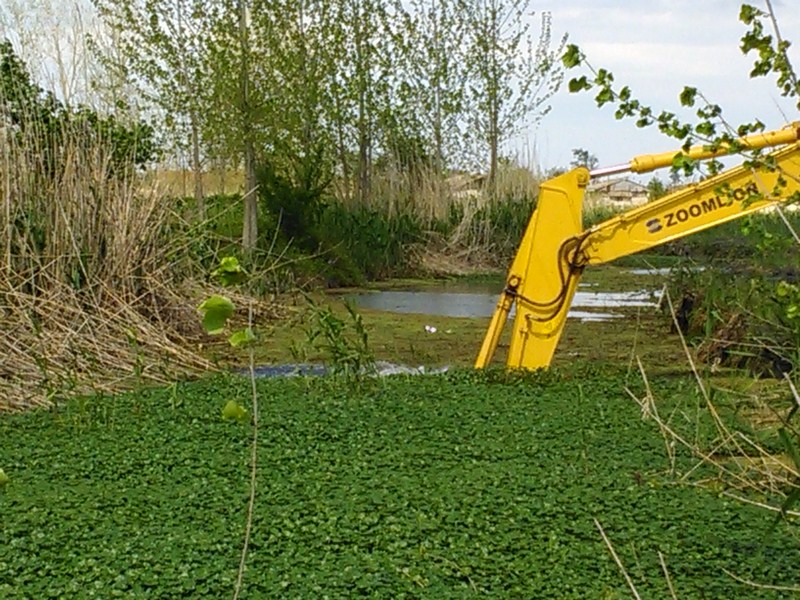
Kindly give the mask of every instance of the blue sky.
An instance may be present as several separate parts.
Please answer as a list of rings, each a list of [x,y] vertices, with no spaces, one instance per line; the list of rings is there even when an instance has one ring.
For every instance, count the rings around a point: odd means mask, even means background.
[[[788,121],[800,120],[795,104],[780,96],[772,79],[749,79],[752,58],[744,56],[739,49],[739,39],[747,29],[738,20],[740,0],[650,0],[646,2],[611,0],[534,0],[531,5],[537,12],[549,11],[552,15],[554,37],[567,31],[570,42],[580,46],[594,67],[610,69],[619,85],[629,85],[635,96],[658,111],[679,109],[678,95],[685,85],[695,86],[713,102],[721,106],[729,121],[736,124],[758,118],[770,129],[778,128]],[[532,128],[515,143],[541,167],[565,166],[571,161],[573,148],[585,148],[598,157],[601,166],[624,163],[637,154],[670,150],[676,144],[653,128],[646,130],[637,129],[631,120],[616,121],[613,107],[597,108],[590,93],[570,94],[565,85],[552,100],[552,110],[536,128]],[[796,0],[772,0],[785,39],[796,41],[790,55],[800,69],[800,14]],[[748,0],[751,5],[763,7],[763,0]],[[581,74],[572,69],[567,77]]]

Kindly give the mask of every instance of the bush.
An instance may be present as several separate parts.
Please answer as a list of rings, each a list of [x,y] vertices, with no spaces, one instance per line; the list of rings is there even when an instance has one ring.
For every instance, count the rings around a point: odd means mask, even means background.
[[[414,266],[414,250],[423,239],[423,226],[419,218],[411,213],[389,215],[382,211],[365,207],[349,208],[340,203],[331,203],[321,215],[320,229],[324,234],[323,244],[327,252],[340,261],[348,260],[366,279],[377,280],[408,273]]]
[[[684,268],[674,269],[670,278],[669,287],[675,310],[678,326],[696,346],[698,358],[708,364],[745,369],[756,374],[777,377],[800,366],[800,288],[771,273],[754,273],[733,275],[729,269],[710,268],[700,271]]]
[[[321,215],[325,209],[327,199],[326,192],[331,180],[325,170],[321,156],[314,155],[295,160],[292,175],[280,174],[272,163],[266,163],[258,169],[257,178],[259,189],[259,195],[266,210],[276,217],[280,231],[298,247],[309,252],[317,252],[320,239],[318,228]]]

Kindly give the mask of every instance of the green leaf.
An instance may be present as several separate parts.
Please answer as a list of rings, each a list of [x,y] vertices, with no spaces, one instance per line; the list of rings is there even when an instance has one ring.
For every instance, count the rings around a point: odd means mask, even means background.
[[[681,105],[689,107],[694,106],[696,97],[698,93],[696,88],[687,86],[685,86],[679,97]]]
[[[242,346],[255,340],[256,338],[252,328],[249,327],[235,332],[229,337],[229,342],[231,346],[236,347]]]
[[[10,478],[8,476],[1,467],[0,470],[0,487],[4,486],[5,485],[10,482]]]
[[[235,420],[241,423],[247,420],[248,411],[234,400],[229,400],[222,409],[221,413],[223,420]]]
[[[784,298],[789,296],[796,291],[796,287],[782,279],[776,286],[776,295],[780,298]]]
[[[568,44],[565,52],[562,58],[562,62],[565,67],[569,69],[580,65],[582,61],[582,53],[577,45],[572,44]]]
[[[673,157],[672,165],[672,169],[676,171],[682,172],[686,175],[689,175],[693,173],[696,167],[696,161],[685,154],[679,153]]]
[[[743,23],[747,25],[751,24],[756,18],[764,15],[764,12],[750,5],[744,4],[740,8],[739,20]]]
[[[203,314],[202,325],[206,332],[213,335],[222,332],[228,320],[232,315],[235,309],[234,305],[228,298],[217,295],[213,295],[205,300],[197,309]]]
[[[222,259],[218,268],[213,271],[211,275],[220,281],[223,286],[228,286],[240,283],[246,279],[247,275],[245,271],[241,266],[236,257],[228,256]]]
[[[587,80],[586,76],[582,76],[579,78],[574,78],[570,80],[568,84],[568,88],[571,93],[576,93],[585,90],[591,89],[591,85]]]
[[[716,132],[716,128],[714,124],[709,121],[704,121],[699,123],[695,126],[695,130],[698,134],[703,136],[710,137],[714,136]]]
[[[596,95],[595,100],[598,106],[602,106],[613,101],[614,99],[614,94],[612,89],[608,87],[605,87]]]

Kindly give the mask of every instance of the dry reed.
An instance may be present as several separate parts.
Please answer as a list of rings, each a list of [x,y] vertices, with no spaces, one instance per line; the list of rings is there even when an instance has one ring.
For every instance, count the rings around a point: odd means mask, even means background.
[[[201,336],[194,308],[204,292],[191,282],[194,272],[168,198],[144,187],[131,159],[119,156],[115,140],[88,129],[79,119],[61,118],[56,128],[45,128],[34,111],[12,119],[0,89],[0,331],[0,410],[21,410],[50,405],[70,395],[116,390],[144,382],[165,382],[213,367],[190,348]]]
[[[753,493],[770,498],[784,498],[799,485],[800,473],[790,458],[769,450],[752,435],[730,425],[721,415],[714,396],[700,375],[688,345],[681,334],[680,339],[703,401],[702,411],[712,421],[715,432],[714,439],[700,443],[696,432],[698,413],[690,414],[676,406],[669,415],[659,414],[657,401],[641,361],[636,359],[646,393],[639,396],[626,387],[626,392],[640,405],[643,419],[654,421],[662,434],[673,473],[675,468],[676,449],[681,447],[695,458],[696,462],[680,476],[681,482],[704,486],[722,484],[727,495],[749,503],[755,503],[740,496],[735,492]],[[752,414],[772,414],[771,422],[785,427],[795,434],[796,432],[786,420],[787,412],[775,409],[770,399],[753,396],[748,399],[757,405]],[[800,406],[800,396],[791,379],[786,375],[786,381],[794,403]],[[709,479],[706,472],[702,479],[697,479],[702,467],[711,467],[715,478]],[[678,331],[676,314],[669,295],[665,290],[665,297]],[[763,505],[765,509],[781,511],[778,507]]]

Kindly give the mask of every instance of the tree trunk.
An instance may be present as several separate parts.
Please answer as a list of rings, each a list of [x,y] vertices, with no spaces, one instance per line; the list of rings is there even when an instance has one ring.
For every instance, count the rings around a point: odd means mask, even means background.
[[[204,222],[206,218],[206,210],[203,186],[203,175],[201,166],[199,133],[196,118],[193,114],[191,117],[191,133],[192,155],[192,168],[194,176],[194,196],[196,204],[198,222]]]
[[[366,131],[362,131],[359,136],[358,174],[358,195],[360,204],[365,207],[368,203],[370,198],[370,189],[371,185],[370,176],[370,172],[369,137]]]
[[[255,153],[252,139],[245,141],[245,185],[244,208],[243,241],[243,248],[249,252],[256,248],[258,237],[258,204],[257,185],[255,169]]]
[[[496,130],[496,125],[493,124],[490,131],[490,137],[489,141],[490,151],[490,161],[488,178],[489,190],[491,194],[494,194],[496,184],[498,165],[498,142]]]
[[[255,148],[253,137],[251,114],[249,58],[249,48],[248,13],[246,0],[239,0],[239,19],[241,60],[240,83],[240,116],[242,129],[243,151],[245,174],[244,206],[242,244],[244,250],[249,253],[256,248],[258,236],[258,209],[255,168]]]
[[[343,192],[344,197],[348,202],[352,200],[351,195],[351,178],[350,167],[346,143],[341,105],[338,98],[335,99],[338,118],[336,120],[337,143],[342,172]]]

